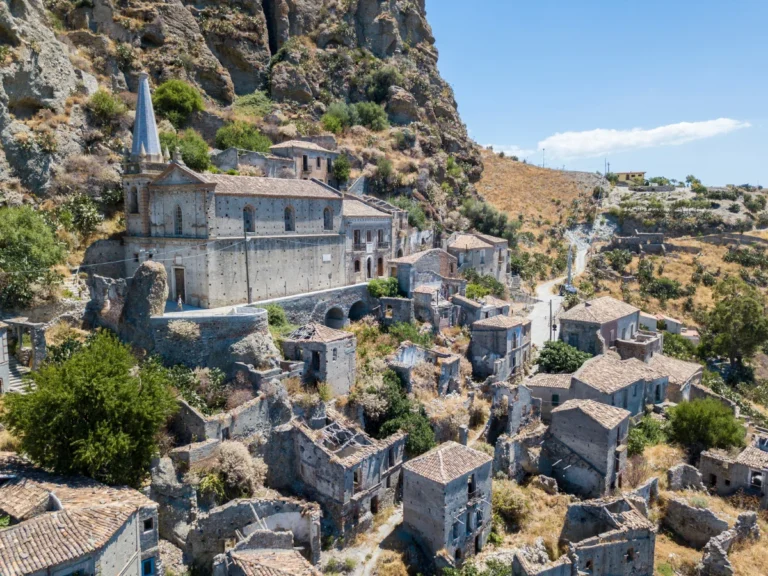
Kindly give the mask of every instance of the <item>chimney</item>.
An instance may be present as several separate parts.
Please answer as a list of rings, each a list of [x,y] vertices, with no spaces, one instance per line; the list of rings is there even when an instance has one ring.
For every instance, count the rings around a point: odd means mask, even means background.
[[[163,163],[163,158],[151,97],[147,73],[143,72],[139,76],[139,84],[131,154],[131,158],[135,161],[141,159],[141,161]]]

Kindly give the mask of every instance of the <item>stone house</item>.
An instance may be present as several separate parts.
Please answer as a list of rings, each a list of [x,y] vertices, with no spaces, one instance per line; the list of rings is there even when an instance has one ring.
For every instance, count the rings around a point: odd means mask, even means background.
[[[402,380],[408,393],[412,392],[413,387],[414,371],[419,372],[420,377],[424,372],[430,372],[438,395],[443,395],[460,390],[460,357],[445,349],[434,348],[430,350],[406,341],[386,360],[387,364]]]
[[[354,384],[356,376],[356,338],[352,333],[336,330],[320,324],[313,323],[296,330],[283,340],[283,351],[287,360],[303,363],[302,377],[306,382],[327,384],[330,388],[333,396],[347,395]]]
[[[448,298],[456,293],[461,293],[454,282],[446,282],[446,280],[458,280],[458,274],[457,259],[442,249],[431,249],[391,260],[390,265],[395,267],[395,276],[398,280],[400,292],[410,298],[417,287],[427,284],[439,287],[447,292],[443,297]]]
[[[295,164],[294,171],[298,179],[312,179],[328,183],[332,176],[333,163],[340,153],[329,151],[316,143],[294,140],[272,146],[270,150],[274,156],[292,159]]]
[[[505,316],[495,316],[472,323],[469,351],[469,357],[473,367],[473,374],[479,378],[487,378],[492,377],[496,381],[503,381],[520,374],[530,359],[531,351],[531,320]]]
[[[0,456],[0,515],[10,517],[11,526],[0,531],[0,573],[4,576],[22,576],[86,574],[115,574],[135,576],[155,576],[163,573],[159,550],[157,505],[141,493],[133,489],[109,487],[88,479],[76,477],[62,478],[42,471],[14,454],[5,453]]]
[[[626,409],[634,416],[642,415],[646,405],[659,404],[665,401],[668,382],[668,376],[655,370],[650,366],[634,358],[622,361],[616,353],[608,353],[587,360],[577,372],[573,374],[571,388],[572,398],[595,400],[601,403]]]
[[[737,455],[732,454],[724,450],[714,449],[701,453],[699,467],[704,484],[720,496],[729,496],[741,491],[749,495],[758,496],[761,500],[761,508],[768,508],[768,450],[768,438],[764,436],[757,436],[750,445]]]
[[[258,152],[240,149],[233,147],[211,155],[211,161],[216,167],[225,172],[231,170],[252,169],[265,177],[293,179],[297,178],[294,158],[289,158]]]
[[[10,391],[11,380],[10,357],[8,347],[8,325],[0,321],[0,393],[6,393]]]
[[[387,327],[399,323],[413,323],[415,319],[414,303],[413,299],[408,298],[388,297],[379,297],[380,309],[379,319],[382,326]]]
[[[668,376],[668,385],[666,395],[666,399],[672,402],[678,403],[684,401],[690,400],[691,390],[693,386],[701,384],[703,376],[703,368],[699,363],[685,361],[660,354],[655,354],[650,358],[649,366],[657,372]]]
[[[452,299],[445,298],[446,286],[440,286],[424,284],[414,289],[412,293],[415,319],[421,322],[430,323],[433,327],[434,331],[438,331],[444,328],[458,325],[460,314],[460,308],[453,304]],[[463,290],[463,286],[457,289]]]
[[[484,546],[491,529],[491,505],[492,458],[485,454],[454,442],[447,442],[403,465],[403,524],[431,556],[441,556],[438,560],[454,566],[460,565],[466,558],[479,552]]]
[[[534,397],[532,391],[524,384],[511,384],[504,382],[492,383],[491,390],[492,394],[491,417],[486,438],[489,444],[495,445],[499,434],[514,436],[533,424],[539,423],[541,415],[541,402]]]
[[[474,322],[495,316],[501,315],[508,316],[512,307],[511,303],[491,295],[486,296],[477,300],[473,300],[459,294],[455,294],[451,299],[453,303],[461,308],[461,314],[459,320],[460,326],[471,326]]]
[[[458,259],[458,270],[462,272],[472,269],[482,276],[491,276],[500,282],[505,283],[507,273],[509,248],[508,241],[504,239],[477,233],[460,232],[452,235],[447,242],[447,251]]]
[[[591,400],[569,400],[551,411],[551,423],[542,448],[540,466],[541,473],[556,479],[561,488],[568,492],[587,498],[600,497],[621,486],[621,475],[627,461],[626,440],[628,432],[630,413],[624,409],[605,405]]]
[[[588,302],[579,304],[559,315],[560,328],[559,339],[583,351],[595,355],[603,353],[615,345],[617,339],[631,340],[639,330],[640,322],[640,310],[624,302],[615,299],[609,296],[605,296]]]
[[[545,422],[549,422],[551,418],[551,411],[569,400],[573,399],[571,388],[572,378],[573,374],[553,374],[539,373],[523,381],[525,385],[531,391],[531,395],[541,401],[541,419]]]
[[[346,265],[349,285],[387,276],[390,274],[389,263],[392,253],[392,233],[393,229],[392,216],[362,201],[353,195],[346,194],[344,198],[343,213],[343,229],[346,234],[346,249],[347,261]]]
[[[370,529],[375,514],[394,503],[401,471],[407,434],[398,433],[382,440],[373,439],[357,426],[330,408],[325,415],[320,414],[308,419],[296,419],[284,427],[274,430],[264,459],[270,467],[269,485],[275,488],[289,488],[322,505],[326,518],[334,530],[345,542]]]
[[[568,556],[572,563],[574,574],[588,574],[592,576],[654,576],[654,566],[655,542],[657,529],[628,498],[619,497],[608,499],[576,503],[569,506],[564,525],[560,537],[561,543],[568,545]]]

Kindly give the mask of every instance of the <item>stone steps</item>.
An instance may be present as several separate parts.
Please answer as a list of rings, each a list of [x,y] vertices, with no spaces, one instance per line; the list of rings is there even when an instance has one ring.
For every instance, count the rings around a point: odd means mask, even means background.
[[[31,371],[28,367],[19,364],[15,357],[11,356],[9,360],[10,375],[10,380],[8,384],[8,388],[9,392],[26,393],[26,387],[23,382],[23,377]]]

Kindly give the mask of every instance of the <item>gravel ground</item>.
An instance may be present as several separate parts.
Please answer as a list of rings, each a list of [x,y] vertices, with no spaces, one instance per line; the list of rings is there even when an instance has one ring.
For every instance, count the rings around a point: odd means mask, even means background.
[[[188,574],[188,567],[183,563],[182,556],[182,550],[177,547],[168,541],[160,539],[159,543],[160,555],[166,576],[183,576]]]

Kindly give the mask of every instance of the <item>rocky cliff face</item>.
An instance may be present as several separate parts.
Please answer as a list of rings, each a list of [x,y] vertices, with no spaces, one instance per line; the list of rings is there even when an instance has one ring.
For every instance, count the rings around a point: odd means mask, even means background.
[[[58,195],[86,185],[91,194],[119,180],[119,152],[130,140],[130,118],[108,133],[94,129],[85,107],[86,98],[101,86],[119,94],[134,91],[139,71],[148,70],[155,85],[169,78],[180,78],[196,85],[207,98],[207,111],[191,123],[210,141],[237,97],[263,90],[273,99],[276,108],[262,127],[276,140],[320,132],[318,121],[329,103],[336,101],[358,102],[373,98],[367,80],[383,67],[395,71],[396,82],[373,96],[387,111],[393,124],[401,126],[398,147],[389,142],[396,130],[367,136],[361,127],[339,143],[352,157],[354,168],[370,171],[381,154],[400,156],[407,166],[397,186],[418,192],[444,215],[451,209],[445,197],[448,187],[463,196],[482,173],[482,162],[461,121],[450,86],[439,76],[433,36],[426,17],[424,0],[246,0],[218,1],[56,0],[10,0],[0,6],[0,146],[0,186],[7,201],[19,200],[19,193]],[[448,175],[445,169],[448,156],[454,157],[465,173]]]

